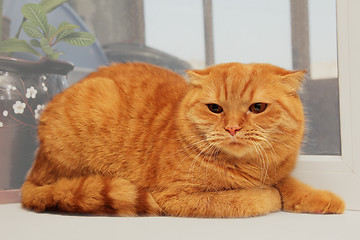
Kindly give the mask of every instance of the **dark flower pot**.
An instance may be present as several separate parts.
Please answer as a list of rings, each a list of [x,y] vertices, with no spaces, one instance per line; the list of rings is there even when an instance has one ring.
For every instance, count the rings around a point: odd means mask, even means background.
[[[13,189],[20,188],[25,178],[27,172],[31,166],[33,161],[35,152],[38,146],[37,137],[37,126],[39,117],[47,102],[56,94],[67,88],[67,73],[73,70],[74,66],[68,62],[56,61],[45,59],[35,62],[28,61],[11,58],[0,58],[0,190]]]

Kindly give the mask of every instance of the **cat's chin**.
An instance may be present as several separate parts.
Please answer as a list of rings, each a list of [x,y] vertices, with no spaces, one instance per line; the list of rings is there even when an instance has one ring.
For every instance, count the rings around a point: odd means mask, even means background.
[[[234,156],[238,157],[242,157],[248,154],[248,148],[246,144],[236,141],[231,141],[224,144],[223,143],[222,149],[227,153]]]

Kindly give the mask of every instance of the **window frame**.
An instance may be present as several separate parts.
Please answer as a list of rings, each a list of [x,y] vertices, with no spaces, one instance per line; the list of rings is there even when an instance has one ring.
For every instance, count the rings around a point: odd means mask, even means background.
[[[340,111],[341,147],[342,152],[341,156],[309,155],[301,155],[293,175],[299,179],[315,187],[331,190],[343,197],[346,203],[348,210],[360,210],[360,124],[360,112],[350,110],[356,108],[356,103],[360,103],[360,84],[357,73],[360,65],[360,29],[357,24],[360,20],[358,13],[360,10],[360,2],[356,0],[337,0],[337,23],[338,57],[338,72]]]

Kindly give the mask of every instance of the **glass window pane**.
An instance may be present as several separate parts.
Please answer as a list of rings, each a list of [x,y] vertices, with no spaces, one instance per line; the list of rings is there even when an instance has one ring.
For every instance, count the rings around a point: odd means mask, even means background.
[[[193,68],[203,68],[205,63],[204,26],[202,11],[202,0],[175,0],[170,1],[166,0],[145,0],[144,3],[145,21],[146,45],[175,56],[190,63]]]
[[[216,63],[229,62],[233,61],[246,63],[251,62],[265,62],[274,64],[288,69],[292,67],[291,42],[290,5],[288,0],[245,0],[240,1],[232,0],[213,0],[215,56]]]
[[[309,27],[310,49],[310,80],[307,81],[304,87],[304,91],[302,97],[305,105],[307,116],[307,134],[302,151],[306,154],[337,155],[341,155],[340,127],[339,108],[339,94],[337,68],[337,43],[336,20],[336,0],[310,0],[308,4],[309,10]]]

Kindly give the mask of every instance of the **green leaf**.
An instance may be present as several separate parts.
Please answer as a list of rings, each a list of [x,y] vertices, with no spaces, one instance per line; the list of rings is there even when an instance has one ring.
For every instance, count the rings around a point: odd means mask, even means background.
[[[75,31],[73,30],[79,27],[79,26],[71,24],[67,22],[62,22],[64,23],[59,24],[56,34],[57,41],[59,41],[64,38]]]
[[[41,54],[36,51],[33,47],[24,40],[21,40],[13,38],[11,39],[10,39],[0,42],[0,52],[5,52],[9,53],[16,52],[24,52],[31,53],[40,57],[41,57]]]
[[[95,40],[95,38],[92,34],[85,32],[73,32],[61,40],[64,41],[70,44],[77,46],[87,46],[93,44]]]
[[[31,41],[30,39],[30,43],[33,47],[37,47],[40,48],[41,47],[40,42],[40,41],[36,39],[32,39]]]
[[[48,34],[48,39],[49,41],[54,39],[52,38],[55,38],[56,32],[57,30],[55,26],[48,24],[49,33]]]
[[[40,41],[40,45],[43,52],[45,53],[46,57],[47,57],[51,56],[54,52],[48,41],[48,39],[44,38],[43,37]]]
[[[59,6],[63,4],[63,3],[69,1],[67,0],[43,0],[38,4],[41,6],[42,6],[45,12],[48,13],[54,10]]]
[[[52,54],[47,56],[49,59],[54,60],[58,59],[59,57],[59,53],[52,53]]]
[[[41,28],[47,37],[48,35],[48,29],[47,18],[46,13],[42,7],[38,4],[28,3],[30,4],[25,4],[22,8],[22,12],[25,18],[35,25]]]
[[[41,31],[36,25],[31,22],[27,21],[22,24],[22,28],[27,35],[33,38],[41,38],[43,35]]]

